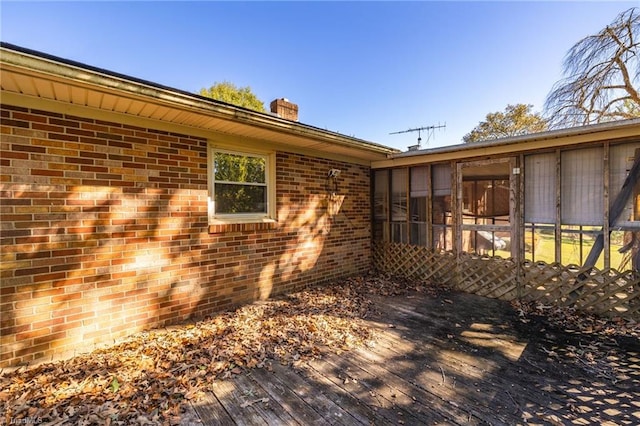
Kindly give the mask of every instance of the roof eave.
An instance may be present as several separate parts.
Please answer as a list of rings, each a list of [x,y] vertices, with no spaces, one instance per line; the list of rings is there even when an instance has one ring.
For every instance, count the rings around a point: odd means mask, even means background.
[[[266,113],[262,113],[211,99],[195,94],[123,75],[8,44],[2,43],[0,49],[0,65],[4,68],[15,68],[34,75],[39,74],[83,85],[98,87],[109,92],[129,95],[216,117],[274,131],[292,134],[326,143],[347,147],[362,151],[368,158],[372,154],[382,159],[399,151],[393,148],[293,121],[288,120]]]
[[[404,152],[390,155],[387,159],[374,162],[372,166],[376,168],[380,168],[439,161],[447,161],[489,155],[500,155],[586,143],[608,140],[616,140],[640,137],[640,118],[638,118],[553,130],[512,137],[472,143],[468,143],[429,149]]]

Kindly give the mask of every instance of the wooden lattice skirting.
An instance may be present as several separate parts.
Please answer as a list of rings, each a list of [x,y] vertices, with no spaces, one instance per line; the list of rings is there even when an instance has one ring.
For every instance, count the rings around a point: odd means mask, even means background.
[[[549,264],[542,262],[524,262],[518,265],[513,260],[462,253],[457,256],[451,252],[436,252],[421,246],[383,242],[376,242],[373,246],[373,264],[379,271],[407,278],[441,282],[461,291],[498,299],[534,301],[549,306],[572,307],[577,310],[602,316],[632,318],[640,321],[640,274],[636,271],[619,272],[614,269],[599,270],[595,268],[585,269],[574,265],[566,266],[557,263]]]

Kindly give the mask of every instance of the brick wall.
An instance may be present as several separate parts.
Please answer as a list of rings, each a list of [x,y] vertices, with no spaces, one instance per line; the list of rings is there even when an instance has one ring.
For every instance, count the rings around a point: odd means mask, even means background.
[[[1,208],[1,335],[0,368],[25,362],[62,357],[111,342],[136,331],[205,315],[253,300],[367,271],[370,265],[369,168],[358,165],[283,152],[276,154],[278,227],[268,230],[234,230],[212,234],[208,232],[207,213],[206,139],[109,122],[3,105],[1,111],[0,163],[2,170],[0,185]],[[328,195],[326,175],[330,168],[341,169],[338,194]]]

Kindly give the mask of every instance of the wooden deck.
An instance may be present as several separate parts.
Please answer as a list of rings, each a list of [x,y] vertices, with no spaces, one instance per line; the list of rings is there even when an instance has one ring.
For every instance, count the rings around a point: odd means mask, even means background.
[[[420,293],[377,299],[380,312],[368,321],[379,332],[375,344],[370,347],[340,354],[328,354],[318,361],[302,362],[292,367],[274,364],[269,368],[247,370],[226,381],[216,381],[205,399],[193,404],[185,416],[184,424],[231,425],[323,425],[327,424],[350,425],[388,424],[421,425],[444,424],[552,424],[611,425],[640,424],[640,344],[636,339],[596,341],[590,336],[549,329],[543,322],[521,323],[512,308],[504,302],[461,293],[451,293],[438,298]],[[607,355],[593,360],[587,355],[589,350]]]

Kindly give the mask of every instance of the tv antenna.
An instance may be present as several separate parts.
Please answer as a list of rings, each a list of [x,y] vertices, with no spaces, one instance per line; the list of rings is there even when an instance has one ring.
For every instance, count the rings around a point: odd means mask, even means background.
[[[414,132],[418,132],[417,145],[411,146],[410,145],[409,150],[415,150],[420,149],[422,139],[420,134],[425,130],[427,137],[427,142],[433,135],[434,129],[444,128],[446,127],[446,123],[442,125],[441,124],[421,127],[408,129],[403,131],[399,131],[390,133],[390,134],[397,134]]]

